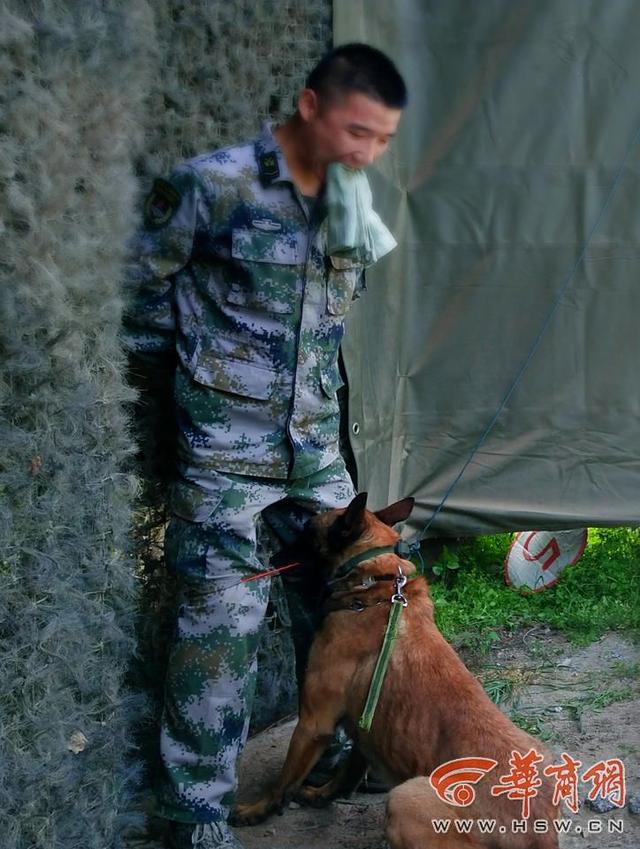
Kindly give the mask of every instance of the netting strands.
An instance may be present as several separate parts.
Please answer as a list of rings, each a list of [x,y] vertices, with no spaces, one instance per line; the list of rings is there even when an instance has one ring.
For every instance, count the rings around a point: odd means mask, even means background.
[[[123,470],[131,467],[132,440],[124,410],[133,393],[124,386],[125,365],[116,340],[122,308],[119,293],[126,242],[136,225],[137,191],[185,156],[254,134],[262,118],[286,116],[305,75],[330,41],[330,3],[324,0],[277,3],[175,2],[52,0],[0,0],[0,89],[3,139],[0,154],[0,432],[0,828],[2,849],[88,849],[119,845],[132,804],[131,729],[144,710],[123,684],[134,648],[133,626],[139,586],[127,548],[136,484]],[[278,634],[265,640],[264,654],[268,659]],[[142,181],[132,174],[135,161]]]
[[[232,4],[216,0],[194,0],[190,2],[154,2],[153,6],[160,50],[158,57],[157,81],[149,97],[149,129],[141,171],[152,176],[165,172],[183,158],[254,137],[262,121],[268,118],[280,122],[295,110],[295,99],[312,67],[332,45],[331,0],[236,0]]]
[[[143,143],[139,119],[150,76],[146,45],[153,40],[153,23],[144,2],[43,2],[5,3],[0,8],[0,86],[3,102],[3,139],[0,163],[0,257],[0,355],[1,359],[0,512],[0,841],[3,849],[94,849],[120,845],[135,772],[128,760],[131,719],[142,711],[138,702],[122,684],[134,646],[132,632],[135,589],[133,571],[125,555],[135,484],[122,470],[132,445],[122,405],[132,396],[123,383],[124,368],[117,337],[121,308],[118,289],[126,237],[133,225],[136,183],[130,162]]]

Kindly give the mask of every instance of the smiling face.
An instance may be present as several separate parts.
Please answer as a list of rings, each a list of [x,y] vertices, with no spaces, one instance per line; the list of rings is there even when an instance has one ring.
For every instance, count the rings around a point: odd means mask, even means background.
[[[360,92],[350,92],[323,102],[312,89],[304,89],[298,103],[298,112],[304,124],[310,156],[324,168],[331,162],[338,162],[353,168],[363,168],[373,163],[387,148],[390,140],[395,134],[401,115],[401,109],[392,108]]]

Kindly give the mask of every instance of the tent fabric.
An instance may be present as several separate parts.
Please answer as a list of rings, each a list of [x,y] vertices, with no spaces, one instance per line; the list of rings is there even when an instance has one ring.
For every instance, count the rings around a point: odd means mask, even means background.
[[[449,535],[528,529],[639,524],[640,508],[639,410],[640,222],[640,102],[640,17],[635,0],[545,2],[540,0],[447,0],[446,4],[420,0],[334,0],[334,43],[359,40],[381,48],[392,57],[407,80],[410,102],[391,148],[370,173],[375,207],[400,244],[367,273],[367,293],[352,309],[343,352],[349,384],[349,425],[360,490],[368,490],[375,508],[408,494],[417,497],[411,529],[423,530],[495,415],[547,321],[548,326],[509,400],[428,532]]]

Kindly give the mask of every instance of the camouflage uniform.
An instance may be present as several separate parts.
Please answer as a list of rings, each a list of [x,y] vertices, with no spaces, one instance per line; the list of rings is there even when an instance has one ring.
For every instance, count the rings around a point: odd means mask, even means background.
[[[345,315],[362,284],[361,266],[326,254],[326,210],[321,197],[310,212],[294,183],[268,124],[255,141],[197,157],[179,166],[167,180],[157,181],[146,203],[145,226],[138,237],[130,281],[134,292],[126,323],[125,344],[146,359],[163,351],[176,351],[175,396],[178,430],[178,478],[171,496],[172,519],[166,535],[167,563],[182,577],[176,637],[169,663],[161,746],[166,776],[160,812],[173,819],[191,822],[225,819],[235,785],[235,760],[245,740],[254,682],[257,636],[268,598],[268,579],[242,584],[240,579],[261,568],[256,559],[255,519],[261,513],[284,539],[313,512],[347,504],[354,492],[338,450],[339,409],[335,393],[341,384],[337,362]],[[314,581],[291,574],[289,597],[300,650],[315,622],[303,613]]]

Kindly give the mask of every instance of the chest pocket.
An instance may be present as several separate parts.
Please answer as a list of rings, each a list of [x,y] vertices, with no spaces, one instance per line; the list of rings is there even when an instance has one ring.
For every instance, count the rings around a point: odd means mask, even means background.
[[[352,260],[334,256],[329,256],[329,263],[327,279],[327,312],[332,315],[344,315],[348,310],[354,297],[358,281],[362,273],[362,266]]]
[[[271,233],[249,228],[239,228],[232,231],[231,255],[234,261],[231,265],[232,278],[226,298],[227,302],[251,309],[285,314],[293,312],[295,299],[301,291],[306,251],[302,234]]]

